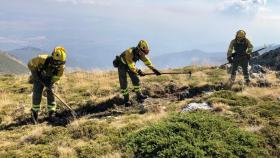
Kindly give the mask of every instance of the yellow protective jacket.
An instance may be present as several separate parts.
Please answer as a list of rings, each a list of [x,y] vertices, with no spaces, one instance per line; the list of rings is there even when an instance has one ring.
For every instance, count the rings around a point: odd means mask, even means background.
[[[135,49],[137,49],[133,47],[131,48],[130,48],[125,51],[121,54],[121,59],[122,63],[127,64],[130,70],[135,73],[137,74],[137,67],[136,69],[135,65],[138,60],[141,60],[145,65],[151,69],[155,68],[154,67],[150,59],[145,55],[139,55],[135,53]]]
[[[235,53],[246,53],[250,55],[252,54],[253,46],[250,41],[250,39],[249,41],[246,37],[244,40],[238,41],[236,40],[238,39],[233,39],[230,44],[228,49],[227,56],[228,57],[230,57]],[[234,50],[234,53],[233,52]]]
[[[28,62],[28,67],[30,71],[37,71],[42,74],[42,77],[50,77],[53,83],[57,82],[63,74],[64,72],[65,67],[66,66],[62,65],[57,68],[52,67],[50,63],[47,60],[52,57],[48,55],[39,55],[39,56],[32,59]]]

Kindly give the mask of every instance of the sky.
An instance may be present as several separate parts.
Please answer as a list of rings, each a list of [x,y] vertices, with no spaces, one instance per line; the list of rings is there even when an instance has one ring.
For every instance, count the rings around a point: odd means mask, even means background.
[[[178,52],[187,50],[198,49],[209,52],[226,51],[229,44],[230,40],[234,38],[236,31],[243,29],[247,32],[247,36],[255,46],[260,46],[265,44],[280,43],[280,0],[0,0],[0,50],[9,50],[29,46],[37,47],[50,52],[57,45],[63,45],[71,54],[78,54],[86,59],[89,54],[93,55],[97,53],[97,58],[103,59],[100,55],[117,54],[128,48],[136,45],[140,39],[145,39],[149,42],[151,49],[151,55],[159,55],[167,53]]]

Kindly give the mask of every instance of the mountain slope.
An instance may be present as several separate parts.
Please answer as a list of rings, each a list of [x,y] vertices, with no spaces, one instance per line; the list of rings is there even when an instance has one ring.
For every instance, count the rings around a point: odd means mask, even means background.
[[[158,67],[163,68],[170,68],[181,67],[187,65],[194,65],[192,64],[199,65],[216,65],[224,63],[226,58],[226,53],[219,52],[207,53],[200,50],[192,50],[190,51],[186,51],[175,53],[171,53],[163,55],[152,57],[152,60],[154,64]]]
[[[253,64],[257,64],[270,68],[270,69],[279,71],[280,69],[280,48],[278,47],[273,48],[275,49],[270,49],[266,52],[264,52],[260,55],[253,58],[251,61]]]
[[[28,69],[27,68],[24,64],[17,60],[5,53],[1,53],[0,51],[0,73],[11,74],[23,74],[28,72]]]
[[[47,52],[45,51],[44,51],[38,48],[32,47],[26,47],[18,49],[8,51],[7,53],[8,53],[12,56],[26,64],[27,64],[30,59],[35,57],[42,53]]]

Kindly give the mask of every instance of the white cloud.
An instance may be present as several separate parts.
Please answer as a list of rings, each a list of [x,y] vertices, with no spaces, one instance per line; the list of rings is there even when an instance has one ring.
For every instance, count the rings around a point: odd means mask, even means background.
[[[226,0],[219,5],[218,10],[229,15],[250,15],[250,16],[254,15],[259,12],[258,11],[266,6],[267,2],[267,0]]]

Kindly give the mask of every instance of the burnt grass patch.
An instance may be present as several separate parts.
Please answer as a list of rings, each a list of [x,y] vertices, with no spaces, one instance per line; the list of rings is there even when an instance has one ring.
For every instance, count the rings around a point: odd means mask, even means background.
[[[221,83],[212,85],[213,84],[207,84],[200,86],[185,86],[179,87],[176,85],[172,83],[171,83],[162,88],[158,86],[146,87],[143,93],[153,98],[165,98],[170,97],[170,98],[174,97],[178,99],[179,100],[183,100],[189,98],[191,98],[203,95],[204,93],[218,91],[226,89],[228,89],[228,86],[225,84]]]

